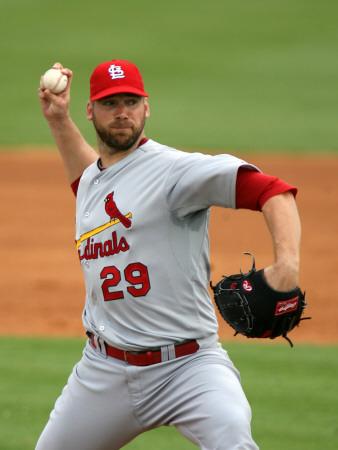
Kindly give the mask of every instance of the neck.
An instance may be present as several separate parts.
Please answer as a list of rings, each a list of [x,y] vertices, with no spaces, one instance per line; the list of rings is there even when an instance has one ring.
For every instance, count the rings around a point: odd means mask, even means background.
[[[127,150],[115,150],[106,146],[102,141],[98,142],[98,148],[100,156],[101,164],[102,168],[106,168],[118,162],[136,150],[139,146],[141,140],[145,138],[143,132],[142,134],[132,147]]]

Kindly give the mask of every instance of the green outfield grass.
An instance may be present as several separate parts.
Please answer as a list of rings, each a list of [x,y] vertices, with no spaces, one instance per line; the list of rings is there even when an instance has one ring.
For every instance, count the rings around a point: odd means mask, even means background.
[[[1,103],[0,118],[0,146],[33,145],[51,144],[52,140],[40,114],[36,93],[40,74],[57,60],[74,69],[72,111],[74,118],[90,141],[94,141],[91,126],[85,119],[85,107],[88,95],[88,78],[93,67],[101,61],[115,57],[132,59],[140,65],[151,97],[152,115],[147,129],[148,135],[170,145],[192,149],[233,150],[338,151],[337,105],[338,41],[338,2],[334,0],[249,0],[225,1],[173,0],[167,3],[151,0],[120,2],[105,0],[98,2],[84,2],[80,0],[62,0],[47,5],[43,0],[2,0],[1,5],[1,28],[0,55],[2,63],[0,74]]]
[[[295,349],[290,349],[287,344],[273,342],[266,344],[249,343],[229,343],[225,345],[231,357],[241,372],[242,382],[253,409],[253,433],[262,450],[333,450],[337,448],[338,438],[338,346],[322,346],[296,345]],[[0,342],[0,413],[1,419],[0,450],[26,450],[34,448],[34,444],[46,421],[55,399],[65,383],[73,365],[81,356],[83,340],[77,339],[42,339],[1,337]],[[188,450],[196,447],[181,437],[175,429],[164,427],[144,434],[124,448],[136,450]]]

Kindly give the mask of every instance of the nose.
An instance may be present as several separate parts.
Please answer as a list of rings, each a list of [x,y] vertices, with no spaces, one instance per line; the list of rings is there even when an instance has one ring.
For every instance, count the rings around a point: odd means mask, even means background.
[[[128,114],[126,105],[125,104],[121,102],[116,106],[115,113],[116,118],[122,119],[127,118],[128,118]]]

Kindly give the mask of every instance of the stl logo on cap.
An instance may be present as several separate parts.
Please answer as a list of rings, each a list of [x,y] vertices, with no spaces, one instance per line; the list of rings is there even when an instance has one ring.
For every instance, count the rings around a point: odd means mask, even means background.
[[[108,69],[108,71],[112,79],[118,79],[125,78],[125,74],[121,66],[119,66],[112,64]]]

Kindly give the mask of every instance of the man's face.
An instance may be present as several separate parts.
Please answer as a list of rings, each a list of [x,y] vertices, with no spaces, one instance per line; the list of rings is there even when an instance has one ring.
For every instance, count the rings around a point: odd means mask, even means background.
[[[87,108],[87,118],[92,121],[97,133],[102,142],[110,149],[112,153],[129,150],[137,141],[143,132],[146,118],[149,117],[149,105],[146,98],[131,94],[117,94],[93,102],[89,102]]]

